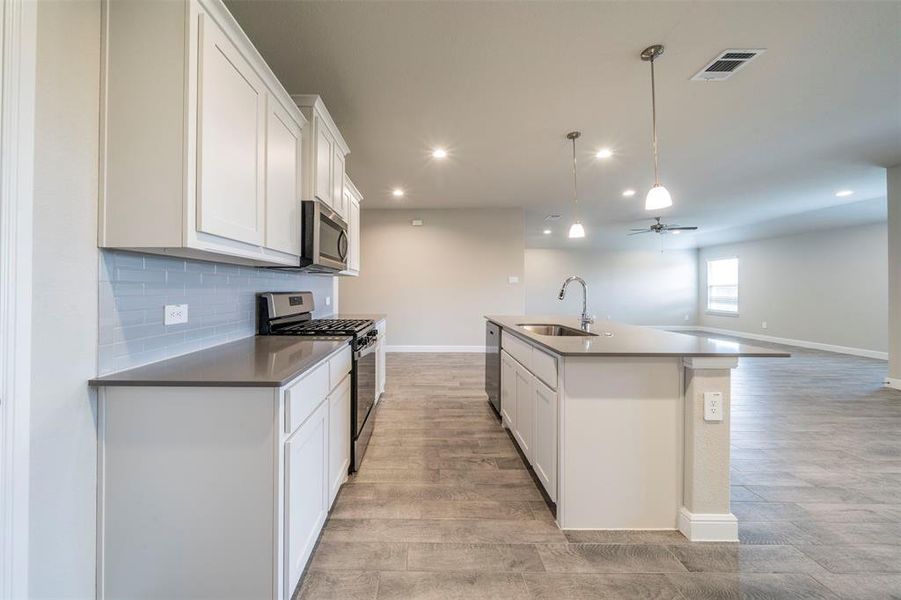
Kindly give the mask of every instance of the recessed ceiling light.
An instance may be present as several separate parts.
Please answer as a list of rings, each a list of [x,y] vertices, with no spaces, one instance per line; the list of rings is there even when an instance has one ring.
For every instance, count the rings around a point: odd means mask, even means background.
[[[399,198],[404,196],[404,190],[400,188],[396,188],[392,190],[392,195],[395,197]]]
[[[447,152],[445,149],[441,148],[435,148],[432,152],[432,157],[436,159],[443,159],[447,157]]]
[[[552,230],[550,229],[544,229],[542,233],[545,235],[550,235],[552,232]]]
[[[604,159],[609,158],[613,155],[613,151],[608,148],[603,148],[598,150],[595,156],[599,159]]]
[[[837,197],[846,197],[850,196],[854,194],[854,190],[844,189],[844,190],[840,190],[835,193],[836,198]]]
[[[622,196],[625,197],[631,197],[635,195],[636,191],[633,189],[627,189],[622,192]]]

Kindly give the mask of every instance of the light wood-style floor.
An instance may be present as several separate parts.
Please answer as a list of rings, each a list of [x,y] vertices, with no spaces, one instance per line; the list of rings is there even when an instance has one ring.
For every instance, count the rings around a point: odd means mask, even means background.
[[[301,599],[603,599],[824,598],[901,599],[901,392],[881,388],[886,362],[794,348],[792,359],[743,360],[733,379],[733,511],[740,521],[740,544],[690,544],[677,532],[560,532],[509,439],[490,410],[483,389],[483,355],[388,354],[388,389],[380,405],[373,437],[361,471],[342,489],[298,594]]]

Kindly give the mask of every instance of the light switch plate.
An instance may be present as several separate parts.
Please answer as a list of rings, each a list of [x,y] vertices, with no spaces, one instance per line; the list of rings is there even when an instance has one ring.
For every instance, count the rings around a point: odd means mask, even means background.
[[[183,324],[188,322],[188,304],[181,304],[177,305],[166,305],[164,309],[164,324],[167,325]]]
[[[325,301],[326,306],[331,306],[331,296],[326,296]]]
[[[512,275],[508,277],[508,283],[511,284],[518,284],[519,282],[519,278],[520,277]]]
[[[704,420],[708,422],[723,422],[723,394],[720,392],[704,392]]]

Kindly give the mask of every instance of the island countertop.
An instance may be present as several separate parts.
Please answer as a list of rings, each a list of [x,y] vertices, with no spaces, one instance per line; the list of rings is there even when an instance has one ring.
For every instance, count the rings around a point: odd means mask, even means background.
[[[524,324],[558,324],[580,329],[579,319],[574,317],[538,315],[523,316],[485,315],[487,320],[500,326],[503,330],[543,347],[556,354],[564,356],[676,357],[789,357],[790,353],[707,336],[688,335],[660,330],[652,327],[629,325],[612,321],[600,320],[591,325],[589,331],[597,336],[550,336],[533,333],[518,326]]]
[[[93,387],[112,386],[268,387],[281,387],[330,356],[348,345],[351,338],[347,336],[318,336],[314,338],[299,336],[253,336],[184,355],[92,379],[88,382]]]

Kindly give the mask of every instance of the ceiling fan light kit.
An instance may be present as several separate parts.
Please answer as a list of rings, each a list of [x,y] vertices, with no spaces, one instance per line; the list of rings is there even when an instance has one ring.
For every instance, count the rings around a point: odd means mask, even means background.
[[[654,185],[646,196],[645,210],[656,210],[672,206],[672,198],[667,189],[659,183],[658,155],[658,147],[656,123],[656,97],[654,63],[657,58],[663,54],[665,46],[657,44],[648,47],[641,52],[640,56],[642,60],[650,63],[651,71],[652,121],[652,141],[654,164]]]

